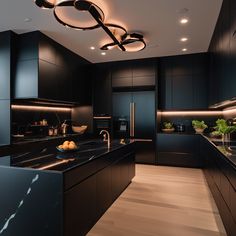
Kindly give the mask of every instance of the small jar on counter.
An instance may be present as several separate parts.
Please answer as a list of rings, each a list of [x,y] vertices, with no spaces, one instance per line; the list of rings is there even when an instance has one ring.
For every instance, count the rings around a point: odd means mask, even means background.
[[[54,134],[54,128],[52,127],[50,127],[48,131],[48,135],[51,136],[55,135]]]

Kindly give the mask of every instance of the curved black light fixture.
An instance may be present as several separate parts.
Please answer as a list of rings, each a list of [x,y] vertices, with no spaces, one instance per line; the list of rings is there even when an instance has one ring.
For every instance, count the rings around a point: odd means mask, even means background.
[[[108,50],[113,49],[113,48],[118,46],[119,48],[120,42],[123,39],[121,38],[126,38],[127,34],[127,32],[125,28],[116,24],[108,23],[109,24],[105,24],[105,28],[106,26],[110,32],[114,35],[117,40],[117,42],[112,42],[104,45],[99,49],[104,50]],[[122,49],[123,51],[123,48]]]
[[[54,4],[46,0],[35,0],[35,4],[39,7],[41,8],[50,9],[54,8]]]
[[[77,1],[72,0],[70,1],[64,1],[57,4],[54,8],[54,15],[57,21],[63,25],[72,28],[82,30],[91,30],[100,27],[100,24],[96,21],[99,20],[99,22],[103,22],[105,18],[103,11],[96,5],[91,2],[87,1],[81,1],[83,0]],[[70,19],[70,18],[72,14],[77,16],[77,11],[81,11],[78,15],[79,17],[81,13],[81,12],[88,13],[87,16],[88,17],[90,18],[89,22],[84,22],[80,21],[77,19]],[[70,14],[71,15],[67,18],[66,14]],[[91,15],[93,16],[91,19]],[[79,24],[82,23],[81,25]]]
[[[92,2],[85,0],[65,0],[60,2],[56,4],[57,1],[49,0],[35,0],[35,4],[39,7],[49,9],[53,9],[54,16],[58,22],[64,26],[80,30],[90,30],[95,29],[101,27],[107,34],[111,38],[113,42],[104,45],[99,49],[103,50],[107,50],[111,49],[115,47],[119,47],[123,51],[131,52],[135,52],[143,50],[146,46],[143,35],[136,33],[128,34],[125,28],[115,24],[104,23],[105,16],[101,8]],[[77,17],[82,17],[82,15],[87,17],[89,20],[85,22]]]
[[[125,39],[124,37],[121,43],[125,49],[125,51],[130,52],[137,52],[142,50],[145,49],[146,45],[146,44],[143,38],[143,37],[144,36],[139,33],[133,33],[126,35]]]

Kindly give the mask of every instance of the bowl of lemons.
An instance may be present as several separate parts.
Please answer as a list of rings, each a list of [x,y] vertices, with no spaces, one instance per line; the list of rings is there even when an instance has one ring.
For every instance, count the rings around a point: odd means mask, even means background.
[[[63,152],[71,152],[78,151],[79,149],[79,148],[75,143],[74,141],[65,141],[64,143],[56,147],[58,151]]]

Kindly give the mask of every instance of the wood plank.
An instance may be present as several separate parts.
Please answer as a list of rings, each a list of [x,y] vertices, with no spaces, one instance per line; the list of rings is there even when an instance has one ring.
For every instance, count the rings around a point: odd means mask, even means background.
[[[226,233],[217,208],[206,182],[202,169],[181,168],[160,166],[136,165],[136,176],[133,181],[129,186],[108,210],[87,235],[90,236],[173,236],[179,235],[184,236],[224,236]]]

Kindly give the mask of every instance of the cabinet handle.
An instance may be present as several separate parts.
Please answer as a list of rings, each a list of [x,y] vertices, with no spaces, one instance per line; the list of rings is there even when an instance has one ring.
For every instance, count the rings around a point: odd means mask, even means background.
[[[135,134],[134,133],[135,117],[135,107],[134,103],[130,103],[130,137],[134,137]]]

